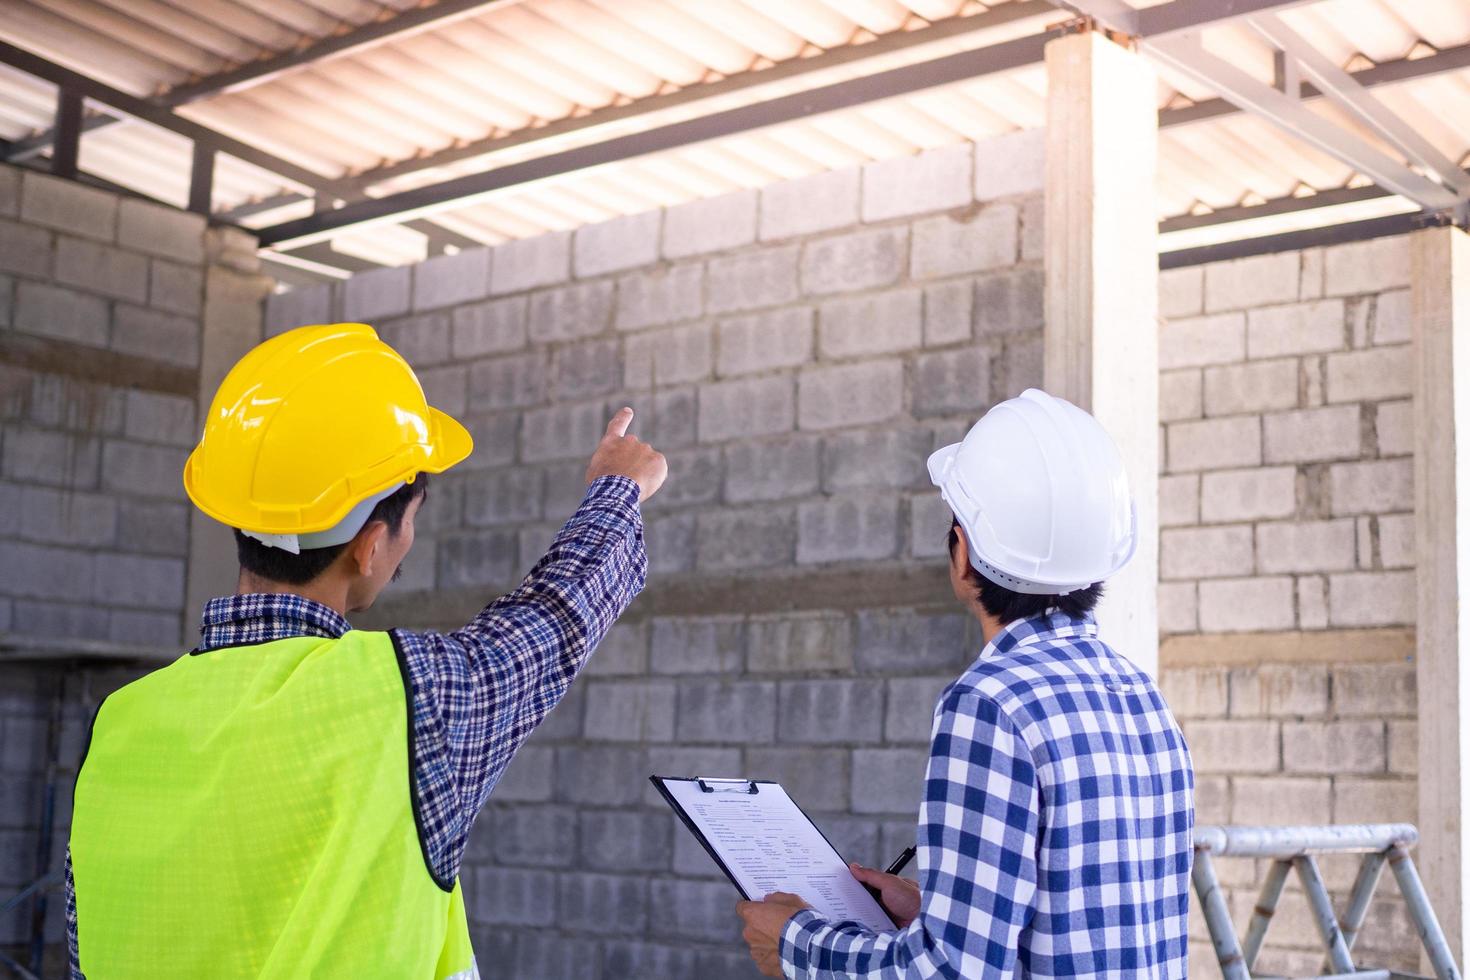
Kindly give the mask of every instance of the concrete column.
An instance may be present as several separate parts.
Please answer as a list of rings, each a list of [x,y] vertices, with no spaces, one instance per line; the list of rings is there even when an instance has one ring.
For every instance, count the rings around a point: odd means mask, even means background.
[[[1417,544],[1417,680],[1419,720],[1418,783],[1421,844],[1417,860],[1423,880],[1455,957],[1462,966],[1467,962],[1470,862],[1463,835],[1470,800],[1463,765],[1470,756],[1470,731],[1463,714],[1470,706],[1470,672],[1464,659],[1470,650],[1470,617],[1460,595],[1470,582],[1470,453],[1460,457],[1457,446],[1470,438],[1470,234],[1447,226],[1420,230],[1411,235],[1411,313],[1415,361],[1414,412],[1415,517]]]
[[[198,417],[201,427],[219,384],[235,362],[263,339],[264,304],[273,284],[270,277],[260,274],[254,238],[236,229],[220,228],[206,231],[207,262],[202,325],[198,404]],[[191,646],[197,638],[198,617],[204,602],[213,597],[234,592],[238,570],[231,531],[195,509],[191,516],[190,543],[182,642]]]
[[[1047,45],[1045,56],[1048,80],[1045,192],[1045,304],[1044,375],[1046,390],[1092,411],[1119,444],[1130,478],[1142,534],[1134,561],[1111,581],[1098,617],[1106,641],[1141,667],[1156,674],[1158,658],[1157,599],[1158,563],[1157,507],[1159,454],[1157,209],[1155,202],[1157,107],[1155,75],[1142,57],[1090,31],[1060,38]]]

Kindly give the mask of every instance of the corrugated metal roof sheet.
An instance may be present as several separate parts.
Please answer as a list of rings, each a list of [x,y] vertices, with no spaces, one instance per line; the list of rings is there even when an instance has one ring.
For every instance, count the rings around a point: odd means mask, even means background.
[[[942,0],[500,0],[430,26],[187,103],[178,113],[328,177],[346,177],[490,138],[519,138],[551,124],[715,84],[906,33],[977,17],[996,25],[799,75],[770,72],[769,82],[386,179],[366,192],[378,196],[908,63],[1035,33],[1065,16],[1045,5]],[[433,215],[432,221],[462,236],[493,243],[787,178],[1044,124],[1045,72],[1032,67],[511,188]],[[411,0],[11,0],[0,33],[8,41],[136,95],[151,96],[415,8]],[[1238,113],[1167,128],[1161,134],[1160,217],[1339,188],[1360,180],[1347,166],[1259,119]],[[1462,0],[1320,0],[1280,14],[1336,64],[1355,69],[1470,43],[1470,4]],[[95,175],[182,206],[187,198],[189,141],[135,120],[89,131],[82,141],[81,166]],[[1450,158],[1470,157],[1470,69],[1380,86],[1375,93]],[[0,67],[0,136],[15,139],[46,130],[54,112],[54,91],[45,83]],[[218,211],[276,198],[299,187],[241,161],[221,157],[214,194]],[[364,228],[339,237],[337,248],[373,261],[406,262],[423,257],[427,239],[409,228]],[[1273,48],[1243,26],[1228,24],[1204,31],[1205,46],[1264,81],[1274,77]],[[1188,105],[1216,94],[1161,72],[1159,106]],[[310,212],[310,203],[298,202],[252,214],[243,223],[260,227]],[[1320,100],[1313,107],[1373,140]],[[1008,7],[1027,14],[1004,20],[989,11]]]

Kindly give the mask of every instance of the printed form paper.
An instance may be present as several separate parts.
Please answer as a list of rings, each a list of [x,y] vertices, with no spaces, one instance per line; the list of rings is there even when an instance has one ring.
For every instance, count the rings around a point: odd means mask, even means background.
[[[744,892],[756,901],[775,890],[798,895],[829,920],[855,920],[875,931],[891,931],[897,928],[873,897],[853,876],[841,857],[778,783],[760,783],[756,794],[722,789],[706,793],[696,781],[668,779],[660,781],[710,843]]]

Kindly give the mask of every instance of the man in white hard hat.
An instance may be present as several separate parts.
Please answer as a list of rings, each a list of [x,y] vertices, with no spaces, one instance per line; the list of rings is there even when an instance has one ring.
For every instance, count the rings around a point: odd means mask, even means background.
[[[952,510],[950,577],[955,596],[981,622],[985,646],[978,659],[943,693],[935,711],[929,764],[917,832],[917,882],[853,865],[855,877],[878,890],[899,931],[878,934],[852,922],[827,922],[796,896],[779,893],[739,905],[751,954],[766,975],[805,978],[1181,978],[1187,975],[1186,925],[1193,825],[1193,773],[1185,741],[1151,678],[1101,640],[1092,613],[1106,579],[1130,560],[1139,530],[1117,446],[1093,417],[1069,403],[1034,389],[992,408],[959,443],[937,451],[928,462],[931,478]]]

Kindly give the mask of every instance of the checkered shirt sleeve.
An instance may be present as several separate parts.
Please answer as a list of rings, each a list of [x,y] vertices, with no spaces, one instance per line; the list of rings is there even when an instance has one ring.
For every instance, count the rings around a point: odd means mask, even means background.
[[[1010,624],[963,676],[946,690],[937,707],[917,835],[921,911],[913,923],[896,932],[876,933],[854,922],[830,922],[808,909],[791,917],[780,940],[783,969],[789,978],[960,978],[1063,977],[1114,980],[1144,976],[1169,980],[1187,976],[1186,928],[1193,819],[1193,770],[1182,735],[1150,678],[1098,640],[1093,622],[1053,613]]]

